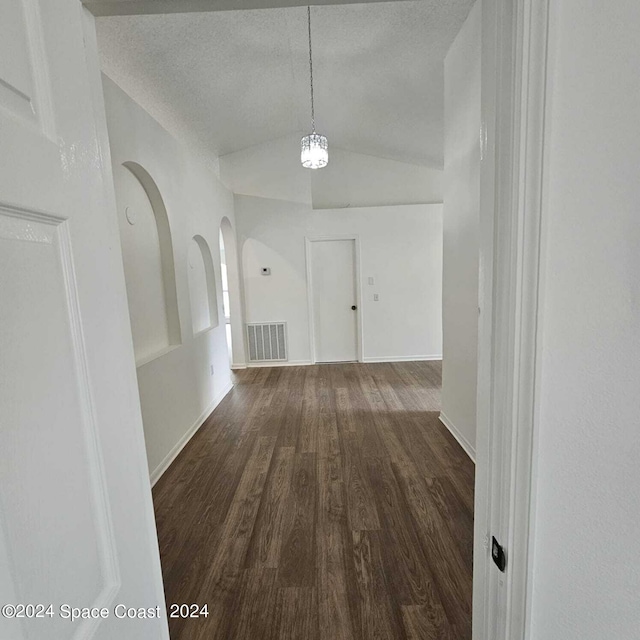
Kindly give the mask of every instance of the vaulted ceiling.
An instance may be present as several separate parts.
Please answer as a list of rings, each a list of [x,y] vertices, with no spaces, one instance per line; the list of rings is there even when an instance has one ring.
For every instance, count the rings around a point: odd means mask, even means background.
[[[217,156],[294,133],[302,135],[310,128],[309,79],[306,7],[106,17],[96,19],[103,70],[171,132],[192,139]],[[416,1],[312,6],[315,99],[317,129],[328,136],[331,145],[361,153],[439,167],[443,160],[443,62],[447,51],[470,10],[474,0],[422,0]]]

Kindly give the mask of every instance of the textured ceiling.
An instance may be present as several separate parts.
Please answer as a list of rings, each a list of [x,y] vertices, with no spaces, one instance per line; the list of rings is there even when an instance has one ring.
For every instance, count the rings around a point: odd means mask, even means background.
[[[191,139],[218,156],[293,133],[304,134],[310,126],[308,51],[305,7],[273,9],[97,18],[97,29],[104,71],[172,133]],[[422,0],[416,1],[322,6],[312,7],[316,122],[318,131],[328,136],[330,145],[367,154],[435,166],[442,166],[443,126],[443,60],[474,1],[470,0]]]

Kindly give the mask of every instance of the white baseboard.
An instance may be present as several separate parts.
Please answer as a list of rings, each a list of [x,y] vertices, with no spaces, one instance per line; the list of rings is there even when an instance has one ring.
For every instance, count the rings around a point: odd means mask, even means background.
[[[362,360],[363,363],[402,362],[407,361],[433,361],[442,360],[442,355],[418,355],[416,356],[401,356],[379,357],[364,357]],[[269,367],[304,366],[309,366],[315,364],[332,364],[330,363],[314,363],[305,359],[304,361],[293,361],[281,362],[277,361],[271,362],[249,362],[244,365],[232,365],[232,370],[248,368]]]
[[[429,361],[442,360],[442,354],[438,355],[426,355],[404,356],[367,357],[364,357],[362,361],[366,363],[398,362],[413,361]]]
[[[475,449],[467,439],[452,423],[443,412],[440,412],[439,417],[440,420],[443,424],[451,433],[474,463],[475,465],[476,457]]]
[[[310,361],[275,361],[273,362],[248,362],[246,365],[247,368],[274,367],[301,366],[308,366],[314,364]]]
[[[247,368],[247,365],[244,363],[232,363],[229,368],[233,371],[239,370],[243,370]]]
[[[154,486],[182,450],[203,424],[213,411],[233,387],[233,383],[229,382],[206,408],[193,424],[154,470],[150,475],[151,486]]]

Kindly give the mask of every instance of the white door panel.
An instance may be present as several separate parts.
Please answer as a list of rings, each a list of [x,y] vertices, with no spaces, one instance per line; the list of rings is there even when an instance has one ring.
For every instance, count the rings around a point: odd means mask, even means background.
[[[109,168],[105,125],[94,93],[100,81],[90,18],[77,0],[1,0],[0,5],[0,596],[3,604],[53,604],[54,617],[9,620],[0,616],[0,637],[13,640],[72,639],[154,640],[168,638],[157,546],[135,378],[135,370]],[[71,622],[60,617],[61,604],[77,607],[108,607],[109,618]],[[161,619],[118,620],[112,610],[119,603],[132,607],[161,607]]]
[[[355,264],[356,256],[354,239],[345,240],[323,240],[310,242],[311,278],[313,317],[314,349],[316,362],[335,362],[356,361],[358,357],[357,338],[358,310],[351,307],[357,307],[356,271]]]
[[[4,540],[9,551],[13,589],[25,603],[75,603],[79,606],[109,606],[118,586],[114,538],[111,530],[107,488],[99,455],[98,437],[88,377],[67,227],[68,223],[58,219],[0,208],[0,297],[5,303],[0,310],[0,344],[4,383],[0,389],[0,404],[3,408],[3,442],[0,451],[0,478]],[[36,620],[40,629],[29,633],[27,637],[71,638],[74,628],[58,616]]]
[[[53,121],[48,68],[44,50],[44,35],[41,27],[42,23],[37,0],[6,0],[0,4],[0,104],[5,110],[23,123],[29,123],[37,130],[51,137]]]

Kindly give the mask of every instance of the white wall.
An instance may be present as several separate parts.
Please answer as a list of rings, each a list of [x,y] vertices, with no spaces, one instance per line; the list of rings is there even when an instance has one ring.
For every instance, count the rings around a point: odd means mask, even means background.
[[[479,134],[481,121],[480,108],[481,1],[477,1],[445,58],[445,134],[443,274],[443,364],[442,419],[456,434],[470,452],[475,453],[476,433],[477,348],[478,344],[478,268],[479,246],[480,160]]]
[[[367,207],[384,205],[442,203],[442,170],[435,168],[350,152],[335,147],[329,139],[329,165],[320,171],[311,171],[303,168],[300,163],[300,136],[293,135],[255,146],[221,157],[219,162],[222,181],[236,194],[246,195],[309,204],[315,209],[335,209],[345,207]]]
[[[610,638],[630,640],[640,638],[640,182],[638,175],[640,164],[640,47],[638,36],[640,5],[636,0],[565,0],[551,4],[550,105],[548,116],[546,196],[543,209],[545,282],[543,291],[539,399],[532,631],[533,640],[600,640]]]
[[[308,363],[311,357],[306,279],[305,236],[356,234],[360,237],[363,302],[363,358],[386,359],[420,357],[440,357],[442,352],[441,287],[442,261],[442,205],[442,196],[442,170],[349,152],[330,146],[329,167],[312,172],[300,166],[300,136],[288,136],[220,157],[221,179],[235,194],[235,211],[238,227],[238,245],[241,255],[246,322],[286,321],[288,325],[289,360]],[[265,277],[259,271],[262,266],[272,267],[272,275]],[[370,275],[376,279],[375,288],[366,284]],[[372,301],[374,291],[380,295],[379,303]]]
[[[173,247],[176,278],[177,302],[181,328],[180,343],[164,354],[138,367],[137,372],[149,466],[153,478],[183,441],[185,435],[207,415],[231,386],[224,322],[194,337],[188,273],[188,251],[194,235],[199,234],[206,240],[213,258],[217,295],[218,318],[223,318],[218,234],[221,218],[226,215],[233,224],[233,195],[219,182],[210,166],[202,160],[202,156],[177,141],[109,79],[103,78],[112,160],[116,172],[125,161],[140,163],[152,177],[161,193],[168,215]],[[129,204],[130,192],[122,189],[116,180],[116,192],[120,228],[127,230],[123,209]],[[127,243],[123,243],[125,268],[127,264]],[[203,318],[197,318],[196,327],[201,328]]]
[[[292,135],[222,156],[219,160],[221,178],[225,185],[236,194],[283,200],[311,204],[311,171],[302,167],[300,160],[300,136]]]
[[[442,205],[417,205],[313,211],[307,206],[286,201],[235,195],[238,241],[243,260],[246,322],[286,321],[288,326],[290,361],[309,362],[311,357],[306,279],[305,236],[358,234],[360,241],[363,302],[363,357],[370,360],[421,357],[440,357],[442,348],[441,331]],[[271,268],[271,276],[262,276],[259,269],[265,266]],[[367,285],[369,276],[374,278],[375,286]],[[379,302],[373,302],[373,293],[379,293]]]
[[[343,150],[331,146],[329,164],[321,171],[311,171],[312,202],[315,209],[329,209],[347,207],[363,207],[398,204],[441,203],[443,198],[442,182],[443,172],[441,168],[432,168]]]

